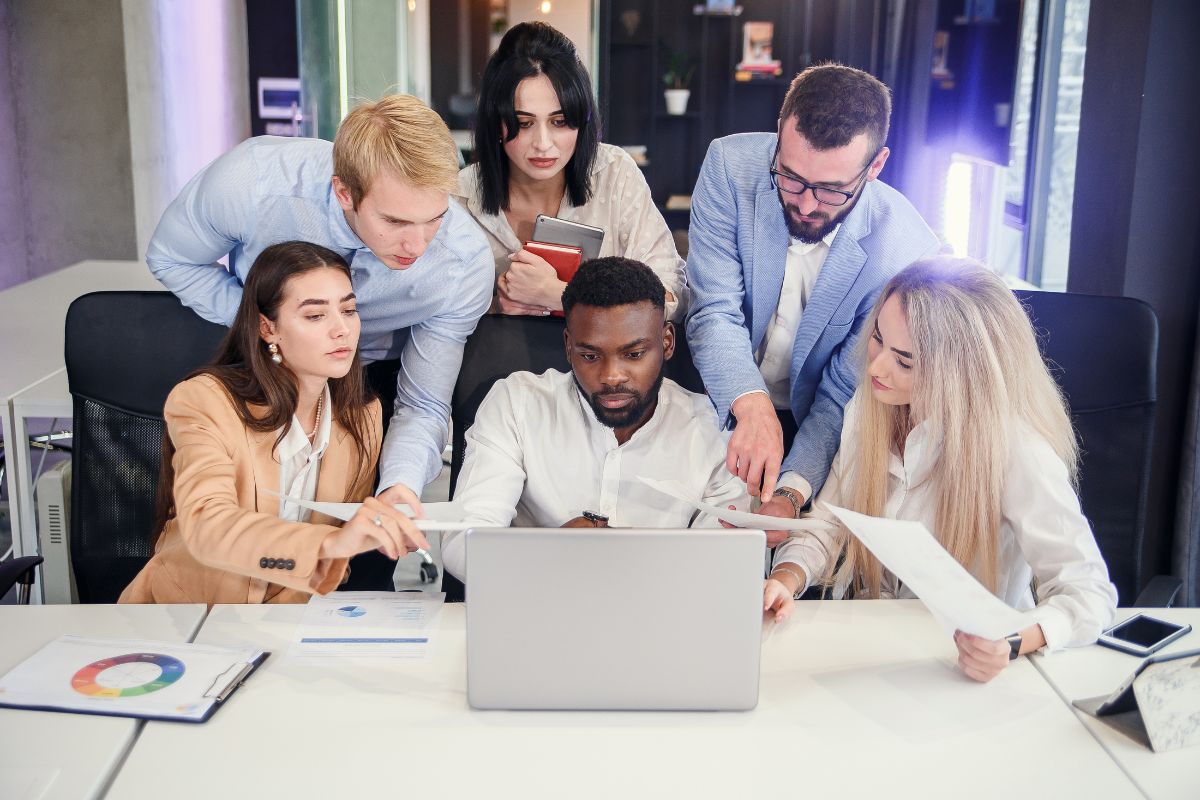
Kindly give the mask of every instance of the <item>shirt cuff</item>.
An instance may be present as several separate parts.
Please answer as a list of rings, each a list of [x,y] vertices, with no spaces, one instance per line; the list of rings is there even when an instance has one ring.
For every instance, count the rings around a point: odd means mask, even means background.
[[[736,396],[730,403],[730,414],[733,415],[732,406],[741,398],[748,395],[757,393],[767,395],[769,400],[769,392],[765,389],[752,389]]]
[[[1061,649],[1070,641],[1072,632],[1070,622],[1063,611],[1050,605],[1042,604],[1028,612],[1031,620],[1040,626],[1046,643],[1040,652],[1044,654],[1049,654]]]
[[[792,471],[788,471],[783,473],[777,481],[777,487],[786,487],[792,489],[801,494],[804,504],[811,500],[813,493],[811,485],[808,481],[797,473]]]

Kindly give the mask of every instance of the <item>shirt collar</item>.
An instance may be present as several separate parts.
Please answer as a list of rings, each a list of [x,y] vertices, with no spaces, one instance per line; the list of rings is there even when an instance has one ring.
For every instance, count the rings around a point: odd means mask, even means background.
[[[327,207],[328,220],[332,243],[335,249],[350,250],[366,249],[367,247],[352,229],[347,220],[335,193],[331,182],[328,190]]]
[[[806,255],[819,246],[823,245],[827,248],[831,247],[834,240],[842,226],[840,222],[824,237],[818,242],[809,243],[803,242],[793,237],[790,240],[790,249],[799,255]]]
[[[281,462],[292,459],[307,452],[309,458],[320,458],[327,448],[330,439],[332,411],[330,390],[327,382],[323,394],[321,415],[316,435],[311,443],[304,429],[295,414],[284,437],[276,448],[276,452]]]

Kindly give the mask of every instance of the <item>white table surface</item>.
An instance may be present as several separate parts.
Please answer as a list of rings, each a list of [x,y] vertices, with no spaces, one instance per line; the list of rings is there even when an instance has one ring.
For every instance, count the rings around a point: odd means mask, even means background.
[[[1151,798],[1184,798],[1191,800],[1200,797],[1200,746],[1156,754],[1097,719],[1075,709],[1071,709],[1136,784]],[[1143,660],[1138,657],[1096,645],[1034,658],[1035,665],[1068,704],[1076,700],[1109,694],[1121,685]],[[1123,619],[1142,611],[1154,617],[1193,625],[1193,632],[1160,651],[1164,654],[1200,648],[1200,609],[1190,608],[1173,609],[1119,609],[1118,616]]]
[[[464,607],[451,604],[442,613],[434,657],[430,662],[302,662],[286,656],[302,607],[215,606],[196,641],[261,646],[276,653],[203,727],[149,722],[113,785],[110,798],[215,797],[234,791],[238,796],[335,797],[390,795],[418,797],[683,797],[998,797],[1031,796],[1013,785],[1020,778],[1040,797],[1138,797],[1136,789],[1030,663],[1023,658],[988,685],[975,684],[953,669],[954,645],[917,601],[801,602],[792,621],[765,633],[760,701],[756,711],[740,713],[481,712],[469,710],[466,699]]]
[[[15,800],[28,797],[76,799],[99,796],[124,758],[142,723],[137,720],[76,714],[0,709],[0,798]],[[205,605],[135,606],[97,605],[16,606],[0,605],[0,674],[6,672],[47,643],[63,634],[185,642],[191,641],[205,614]]]

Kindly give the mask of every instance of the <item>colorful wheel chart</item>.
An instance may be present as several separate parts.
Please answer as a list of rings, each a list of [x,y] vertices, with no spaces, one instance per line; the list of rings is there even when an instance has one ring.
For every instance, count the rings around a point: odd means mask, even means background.
[[[337,608],[337,614],[344,617],[354,618],[362,616],[366,614],[366,610],[360,606],[352,605]]]
[[[179,679],[185,672],[185,665],[177,659],[166,655],[153,653],[131,653],[92,662],[76,672],[71,681],[72,688],[79,693],[90,696],[110,698],[139,696],[165,688]]]

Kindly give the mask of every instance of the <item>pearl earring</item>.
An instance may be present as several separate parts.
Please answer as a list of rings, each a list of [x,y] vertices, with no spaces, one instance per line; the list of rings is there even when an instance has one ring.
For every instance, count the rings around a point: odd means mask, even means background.
[[[271,355],[271,360],[277,364],[282,364],[283,360],[276,343],[269,343],[267,348]]]

